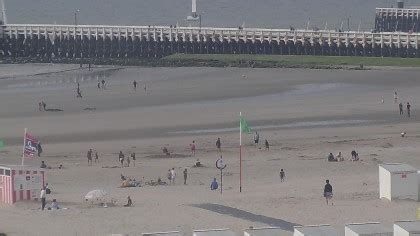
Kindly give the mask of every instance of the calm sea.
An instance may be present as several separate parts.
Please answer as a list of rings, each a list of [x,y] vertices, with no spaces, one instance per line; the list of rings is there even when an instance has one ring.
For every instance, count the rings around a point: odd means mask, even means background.
[[[341,27],[347,31],[349,21],[351,30],[357,30],[360,24],[362,29],[370,30],[373,26],[375,7],[389,7],[396,4],[394,0],[197,0],[198,10],[202,15],[202,26],[217,26],[236,27],[244,24],[245,27],[287,28],[291,25],[297,28],[307,28],[309,21],[309,28],[317,27],[323,30],[327,24],[327,29],[336,29]],[[27,23],[74,24],[74,10],[79,8],[78,19],[80,24],[131,25],[188,25],[185,19],[191,10],[191,0],[5,0],[9,23]],[[405,0],[406,6],[413,6],[420,5],[420,0]]]

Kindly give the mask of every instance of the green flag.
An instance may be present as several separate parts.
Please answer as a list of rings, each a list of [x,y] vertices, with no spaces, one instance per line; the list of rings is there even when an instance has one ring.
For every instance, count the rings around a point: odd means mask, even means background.
[[[248,133],[251,133],[251,129],[248,125],[246,121],[241,117],[240,118],[240,128],[242,132],[250,134]]]
[[[0,149],[4,148],[5,145],[3,140],[0,140]]]

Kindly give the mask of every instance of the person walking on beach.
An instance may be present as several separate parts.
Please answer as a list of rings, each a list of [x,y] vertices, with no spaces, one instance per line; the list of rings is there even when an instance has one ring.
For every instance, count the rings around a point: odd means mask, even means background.
[[[42,103],[43,110],[46,111],[46,104],[43,100],[41,103]]]
[[[41,202],[41,208],[43,211],[46,205],[46,190],[44,186],[41,190],[40,196]]]
[[[401,103],[399,103],[399,111],[400,115],[403,115],[403,104]]]
[[[101,88],[101,84],[99,79],[98,78],[97,84],[97,88],[100,89]]]
[[[195,156],[196,147],[194,139],[190,145],[191,153],[192,156]]]
[[[92,149],[89,149],[87,153],[88,165],[88,166],[92,165]]]
[[[131,157],[133,161],[133,166],[135,166],[136,156],[135,152],[132,152]]]
[[[130,165],[130,156],[127,156],[126,160],[127,166],[128,168]]]
[[[175,184],[176,173],[173,167],[170,171],[171,179],[171,184]]]
[[[121,150],[119,153],[119,160],[122,168],[123,167],[125,166],[123,166],[124,162],[124,155]]]
[[[219,137],[216,142],[216,146],[219,152],[221,152],[221,141]]]
[[[331,201],[331,205],[333,205],[333,199],[332,201],[333,195],[333,190],[332,186],[329,182],[329,180],[326,180],[326,183],[324,189],[324,196],[326,200],[327,206],[329,203],[329,201]]]
[[[259,141],[259,136],[258,132],[255,132],[254,139],[255,146],[258,147]]]
[[[285,173],[283,169],[282,168],[279,174],[281,182],[284,182],[285,177]]]
[[[394,91],[394,103],[397,103],[398,99],[398,96],[396,91]]]
[[[137,82],[135,79],[133,82],[133,87],[136,92],[137,86]]]
[[[42,105],[42,103],[40,102],[38,103],[39,107],[39,111],[42,111],[43,110]]]
[[[103,78],[101,82],[102,84],[102,89],[105,89],[105,80]]]
[[[408,101],[406,106],[407,112],[407,116],[410,117],[411,115],[411,106],[409,102]]]
[[[187,183],[187,177],[188,175],[186,167],[183,172],[184,178],[184,185],[188,184]]]
[[[266,151],[269,151],[269,143],[267,139],[265,139],[265,147]]]
[[[94,162],[96,163],[99,162],[99,156],[97,151],[95,149],[95,158]]]
[[[43,151],[42,146],[40,140],[37,144],[37,153],[38,157],[41,157],[41,155]]]

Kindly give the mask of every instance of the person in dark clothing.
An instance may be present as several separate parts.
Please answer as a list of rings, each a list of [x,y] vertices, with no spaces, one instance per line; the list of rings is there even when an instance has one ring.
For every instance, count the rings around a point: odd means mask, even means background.
[[[47,166],[44,161],[41,161],[40,169],[41,168],[47,168]]]
[[[37,151],[38,157],[40,157],[43,151],[41,144],[41,142],[38,142],[37,145]]]
[[[281,182],[284,182],[285,177],[285,173],[283,169],[281,169],[279,176],[280,174],[280,178]]]
[[[329,162],[333,162],[337,161],[337,158],[336,160],[334,156],[331,152],[328,156],[328,160]]]
[[[187,183],[187,178],[188,174],[187,169],[184,169],[183,173],[184,175],[184,185],[188,184]]]
[[[210,188],[211,186],[211,190],[217,190],[218,188],[218,184],[216,178],[214,178],[213,183],[212,181]]]
[[[332,186],[329,182],[329,180],[326,180],[326,184],[324,188],[324,196],[326,200],[327,206],[329,203],[329,201],[331,201],[331,205],[333,205],[332,196],[333,198],[333,190]]]
[[[399,114],[402,115],[403,115],[403,106],[401,102],[399,105]]]
[[[410,117],[411,113],[411,106],[409,102],[408,101],[406,106],[407,112],[407,116]]]
[[[135,152],[132,152],[131,157],[133,161],[133,165],[135,166],[136,156]]]
[[[265,148],[268,152],[269,150],[269,143],[267,139],[265,139]]]
[[[89,149],[87,153],[88,165],[92,165],[92,149]]]
[[[133,87],[135,91],[137,88],[137,82],[135,79],[133,82]]]
[[[126,207],[132,207],[132,201],[129,195],[127,198],[127,204],[123,206]]]
[[[99,156],[97,151],[95,149],[95,163],[98,162],[99,162]]]
[[[221,152],[221,141],[219,137],[216,142],[216,146],[219,152]]]
[[[104,79],[101,81],[102,85],[102,89],[105,89],[105,80]]]

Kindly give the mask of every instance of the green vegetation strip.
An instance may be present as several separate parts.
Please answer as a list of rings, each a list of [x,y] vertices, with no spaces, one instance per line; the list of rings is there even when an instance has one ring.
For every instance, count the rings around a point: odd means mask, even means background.
[[[243,67],[266,68],[299,68],[322,69],[367,69],[366,67],[378,66],[399,67],[420,67],[420,58],[392,58],[370,57],[350,57],[328,56],[295,56],[273,55],[259,55],[239,54],[235,55],[229,54],[175,54],[161,58],[93,58],[89,59],[71,58],[8,58],[0,59],[0,64],[5,64],[44,63],[81,64],[104,65],[135,66],[152,67]]]
[[[195,63],[200,62],[218,62],[224,64],[251,62],[258,63],[280,66],[295,66],[297,67],[306,65],[307,66],[323,65],[332,66],[391,66],[414,67],[420,67],[420,58],[394,58],[390,57],[385,58],[379,57],[354,57],[346,56],[348,57],[332,56],[294,56],[272,55],[257,55],[239,54],[235,55],[229,54],[175,54],[170,56],[165,57],[164,60],[175,61],[195,61]]]

